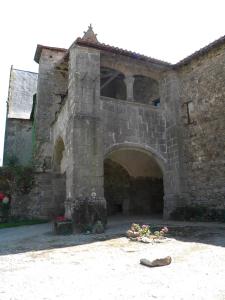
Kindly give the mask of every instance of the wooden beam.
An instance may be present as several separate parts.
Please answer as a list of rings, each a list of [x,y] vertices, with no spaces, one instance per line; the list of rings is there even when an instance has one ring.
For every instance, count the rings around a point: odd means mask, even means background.
[[[102,90],[102,89],[106,86],[120,74],[119,72],[115,72],[114,75],[113,75],[102,85],[100,89]]]

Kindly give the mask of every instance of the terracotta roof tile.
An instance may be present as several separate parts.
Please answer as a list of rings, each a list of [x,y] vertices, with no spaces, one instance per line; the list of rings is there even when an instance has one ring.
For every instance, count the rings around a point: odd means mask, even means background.
[[[34,59],[35,62],[39,63],[40,58],[42,50],[44,49],[53,50],[51,51],[65,52],[68,50],[64,48],[53,47],[47,46],[46,46],[38,44],[36,50],[35,54]]]
[[[194,59],[198,58],[205,54],[206,54],[213,49],[214,49],[225,43],[225,36],[222,36],[222,37],[216,40],[204,47],[195,52],[189,56],[180,61],[173,66],[175,68],[177,68],[185,65],[189,63]]]
[[[166,66],[171,66],[171,64],[167,62],[155,59],[141,54],[123,49],[105,44],[103,43],[93,43],[89,41],[86,41],[80,38],[79,38],[74,42],[77,44],[83,46],[85,46],[97,49],[104,51],[113,53],[130,57],[132,58],[150,62],[158,64],[162,64]]]
[[[189,63],[194,59],[198,58],[207,53],[213,49],[216,48],[225,43],[225,35],[206,46],[197,51],[175,64],[171,64],[167,62],[149,57],[141,54],[123,49],[98,42],[94,42],[80,38],[77,38],[71,47],[75,44],[101,50],[104,51],[126,56],[144,61],[164,65],[162,66],[172,67],[175,69],[185,65]],[[37,45],[37,48],[35,54],[34,60],[38,63],[41,55],[42,49],[49,49],[49,50],[65,52],[64,56],[61,61],[67,61],[69,57],[69,49],[45,46],[41,45]]]

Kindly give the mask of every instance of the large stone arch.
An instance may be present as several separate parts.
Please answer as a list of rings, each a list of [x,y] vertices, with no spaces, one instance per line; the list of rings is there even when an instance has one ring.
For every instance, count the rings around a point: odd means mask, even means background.
[[[130,143],[120,143],[113,146],[105,151],[104,170],[104,179],[105,197],[107,201],[108,209],[108,214],[112,214],[117,212],[121,212],[125,214],[150,214],[148,215],[158,214],[163,215],[164,211],[163,209],[164,203],[163,199],[164,195],[163,179],[165,172],[165,159],[155,152],[151,147],[147,146]]]
[[[105,149],[104,156],[105,158],[111,153],[117,150],[122,149],[128,149],[135,150],[146,153],[148,155],[154,158],[160,167],[162,171],[163,175],[165,173],[166,169],[166,159],[158,152],[152,147],[148,145],[139,144],[137,143],[126,142],[122,143],[117,143],[113,145],[112,145]]]
[[[118,70],[119,71],[125,75],[131,76],[137,74],[139,74],[145,76],[150,77],[156,80],[159,80],[161,76],[161,73],[157,67],[153,64],[152,64],[150,68],[149,65],[143,64],[143,62],[137,59],[131,61],[129,57],[119,56],[115,57],[110,55],[108,55],[105,53],[101,53],[101,67],[106,67]]]

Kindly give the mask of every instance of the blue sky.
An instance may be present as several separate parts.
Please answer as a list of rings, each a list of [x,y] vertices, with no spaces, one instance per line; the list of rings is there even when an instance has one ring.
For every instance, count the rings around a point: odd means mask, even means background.
[[[54,0],[41,0],[37,1],[27,0],[8,0],[1,3],[0,20],[1,53],[0,58],[0,166],[2,159],[6,106],[10,66],[12,65],[16,68],[38,72],[38,66],[33,60],[36,45],[41,44],[66,48],[79,36],[83,36],[83,32],[91,22],[98,36],[99,41],[115,46],[134,51],[173,63],[178,61],[225,34],[225,4],[224,0],[216,0],[212,1],[204,0],[138,0],[114,0],[110,1],[100,0],[66,0],[62,1]]]

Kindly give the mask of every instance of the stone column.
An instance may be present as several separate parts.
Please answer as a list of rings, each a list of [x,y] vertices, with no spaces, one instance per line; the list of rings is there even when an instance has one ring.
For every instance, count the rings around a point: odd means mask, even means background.
[[[134,101],[133,91],[133,87],[135,78],[133,76],[129,75],[130,76],[126,76],[124,80],[125,84],[126,84],[127,92],[127,100],[130,101]]]
[[[182,169],[181,146],[181,137],[179,119],[179,109],[180,103],[179,88],[179,79],[175,72],[171,71],[164,75],[165,76],[161,82],[161,99],[162,104],[161,109],[164,115],[166,122],[166,133],[167,155],[167,162],[163,178],[164,182],[164,218],[168,219],[172,211],[177,207],[182,206],[182,175],[183,171]]]
[[[68,134],[70,138],[68,154],[69,158],[67,189],[68,197],[71,203],[74,223],[78,225],[92,224],[99,220],[106,223],[106,202],[104,198],[103,177],[103,163],[104,159],[103,150],[103,130],[101,117],[100,94],[100,55],[99,51],[82,47],[74,46],[70,51],[69,79],[68,100],[70,114]]]

